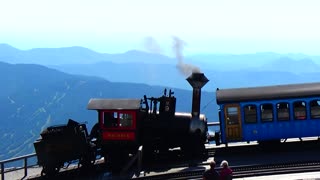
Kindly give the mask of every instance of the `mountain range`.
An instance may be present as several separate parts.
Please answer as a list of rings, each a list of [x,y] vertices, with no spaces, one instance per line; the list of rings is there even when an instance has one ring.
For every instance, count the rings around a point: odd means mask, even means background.
[[[181,61],[169,56],[141,51],[133,50],[119,54],[115,54],[99,53],[83,47],[47,48],[38,48],[27,50],[19,50],[7,44],[0,44],[0,61],[10,63],[27,63],[40,64],[70,74],[95,76],[103,78],[112,82],[144,83],[151,85],[157,85],[185,89],[189,89],[189,85],[185,81],[186,75],[179,72],[180,62],[184,65],[190,65],[198,67],[202,73],[203,71],[210,81],[204,88],[208,91],[213,91],[217,88],[224,88],[254,86],[311,82],[319,81],[320,69],[320,56],[310,56],[302,54],[279,54],[270,52],[262,53],[237,55],[233,54],[199,54],[186,57]]]

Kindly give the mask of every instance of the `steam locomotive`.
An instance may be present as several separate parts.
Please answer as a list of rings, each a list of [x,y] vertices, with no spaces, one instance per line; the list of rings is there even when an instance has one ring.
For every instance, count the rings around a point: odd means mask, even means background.
[[[88,165],[93,163],[97,148],[101,150],[101,153],[105,160],[114,170],[118,171],[124,164],[128,160],[129,156],[136,153],[139,146],[143,146],[143,151],[145,155],[150,155],[165,152],[172,148],[180,147],[186,156],[202,156],[205,152],[205,145],[208,141],[208,128],[206,116],[200,113],[201,88],[209,81],[202,73],[194,73],[186,79],[193,88],[193,92],[192,113],[182,113],[176,112],[176,99],[171,90],[165,90],[163,96],[157,98],[144,96],[144,99],[90,99],[87,109],[98,111],[98,122],[93,127],[89,135],[84,124],[78,124],[70,120],[66,126],[48,127],[45,131],[41,133],[42,139],[37,140],[34,144],[38,158],[39,165],[43,166],[43,174],[51,174],[57,172],[64,163],[78,158],[83,165]],[[45,156],[54,157],[46,161]]]

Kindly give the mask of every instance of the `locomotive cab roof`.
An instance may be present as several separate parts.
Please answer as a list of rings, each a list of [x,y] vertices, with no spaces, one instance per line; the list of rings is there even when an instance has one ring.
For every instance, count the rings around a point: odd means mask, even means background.
[[[123,109],[130,110],[136,110],[140,108],[140,104],[141,100],[139,99],[99,99],[94,98],[90,99],[88,104],[87,109],[92,110],[103,110],[108,109],[119,110]]]

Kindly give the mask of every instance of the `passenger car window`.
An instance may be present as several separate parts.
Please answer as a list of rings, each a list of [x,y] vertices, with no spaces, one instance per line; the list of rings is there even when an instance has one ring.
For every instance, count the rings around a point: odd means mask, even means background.
[[[261,112],[261,121],[264,122],[269,122],[273,121],[273,105],[271,104],[263,104],[260,106]]]
[[[238,109],[238,107],[227,107],[226,118],[227,123],[228,125],[232,125],[239,124],[238,119],[239,114]]]
[[[257,110],[256,105],[248,105],[244,106],[244,119],[245,123],[256,123],[257,121]]]
[[[313,100],[311,101],[310,102],[311,118],[314,119],[319,119],[320,117],[320,100]]]
[[[297,120],[302,120],[306,119],[306,103],[303,101],[297,101],[293,103],[294,109],[294,118]]]
[[[282,102],[284,103],[278,103],[276,104],[277,112],[277,117],[278,121],[286,121],[290,119],[290,116],[289,103]]]

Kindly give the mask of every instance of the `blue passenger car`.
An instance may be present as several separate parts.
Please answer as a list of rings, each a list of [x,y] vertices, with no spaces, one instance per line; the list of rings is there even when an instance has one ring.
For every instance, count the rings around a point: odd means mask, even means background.
[[[268,141],[280,141],[281,139],[320,136],[320,83],[307,83],[303,84],[298,84],[271,86],[228,89],[217,89],[216,93],[217,103],[219,106],[220,134],[220,143],[226,144],[230,142],[240,142],[257,141],[261,142]]]

